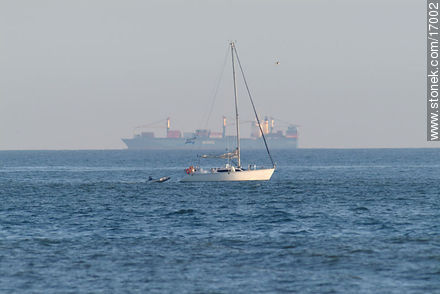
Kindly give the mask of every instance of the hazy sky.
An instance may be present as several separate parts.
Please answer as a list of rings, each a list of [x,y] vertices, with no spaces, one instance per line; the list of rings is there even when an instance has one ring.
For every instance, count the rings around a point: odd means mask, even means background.
[[[259,113],[300,125],[300,147],[308,148],[331,147],[421,147],[438,145],[426,142],[426,84],[425,80],[426,46],[426,2],[418,0],[275,0],[195,1],[185,0],[111,1],[107,0],[65,1],[34,1],[0,0],[0,149],[94,149],[125,148],[120,138],[133,136],[133,127],[171,117],[173,128],[188,131],[205,126],[206,117],[213,99],[213,93],[221,73],[229,40],[235,40]],[[220,131],[222,114],[232,117],[233,93],[230,87],[230,64],[225,71],[208,125],[214,131]],[[251,118],[248,100],[241,99],[240,106],[243,121]],[[164,130],[154,129],[158,136]]]

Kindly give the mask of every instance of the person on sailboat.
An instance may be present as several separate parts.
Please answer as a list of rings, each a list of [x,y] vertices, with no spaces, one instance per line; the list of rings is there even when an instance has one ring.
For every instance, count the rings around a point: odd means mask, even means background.
[[[195,170],[194,166],[191,165],[189,168],[185,169],[185,170],[187,174],[191,174],[195,172]]]

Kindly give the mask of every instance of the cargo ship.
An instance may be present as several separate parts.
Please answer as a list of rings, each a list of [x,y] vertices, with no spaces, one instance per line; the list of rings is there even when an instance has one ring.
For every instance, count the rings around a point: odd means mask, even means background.
[[[171,129],[170,118],[167,118],[165,122],[166,132],[166,137],[156,137],[154,131],[142,131],[134,134],[133,138],[123,138],[122,140],[130,150],[140,150],[144,149],[149,150],[192,150],[196,149],[205,150],[232,150],[235,148],[236,136],[226,135],[227,122],[226,116],[223,120],[222,132],[214,132],[208,129],[198,129],[193,132],[183,133],[179,130],[175,130]],[[298,125],[288,124],[287,129],[281,130],[275,127],[275,120],[272,118],[265,117],[264,121],[261,121],[261,129],[256,122],[252,122],[250,137],[246,138],[241,138],[241,149],[248,150],[265,149],[263,142],[259,145],[256,141],[261,139],[262,136],[261,131],[263,131],[270,149],[293,149],[297,148],[298,142]]]

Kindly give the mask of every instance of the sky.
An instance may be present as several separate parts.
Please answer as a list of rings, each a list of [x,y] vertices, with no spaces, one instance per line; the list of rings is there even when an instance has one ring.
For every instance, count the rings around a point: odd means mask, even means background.
[[[358,148],[439,147],[438,142],[426,142],[426,2],[418,0],[229,0],[221,1],[199,0],[160,0],[138,1],[90,0],[60,1],[0,0],[0,150],[47,149],[125,149],[121,138],[131,137],[136,126],[162,121],[154,131],[158,137],[164,134],[165,119],[170,116],[172,128],[187,132],[200,128],[209,128],[213,131],[220,131],[222,114],[233,119],[233,97],[229,57],[225,58],[230,40],[234,40],[259,114],[276,117],[279,127],[285,122],[300,125],[299,148]],[[243,122],[252,120],[251,108],[241,84],[239,88],[240,116]]]

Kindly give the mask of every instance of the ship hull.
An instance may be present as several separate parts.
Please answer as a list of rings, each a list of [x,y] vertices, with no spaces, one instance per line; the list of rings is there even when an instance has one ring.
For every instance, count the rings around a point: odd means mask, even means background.
[[[268,181],[271,177],[274,172],[274,168],[269,169],[252,170],[236,171],[226,172],[204,173],[194,173],[186,176],[180,181],[185,182],[214,182],[237,181]]]
[[[134,138],[126,139],[122,139],[122,140],[130,150],[192,150],[196,149],[211,150],[231,150],[235,148],[235,138],[231,139],[222,138],[218,139],[210,138],[193,140],[195,141],[188,143],[188,140],[184,138],[148,138],[139,136]],[[297,148],[297,138],[267,138],[268,145],[271,150],[276,149],[293,149]],[[261,139],[253,139],[245,138],[240,141],[241,148],[248,150],[255,150],[266,149]]]

